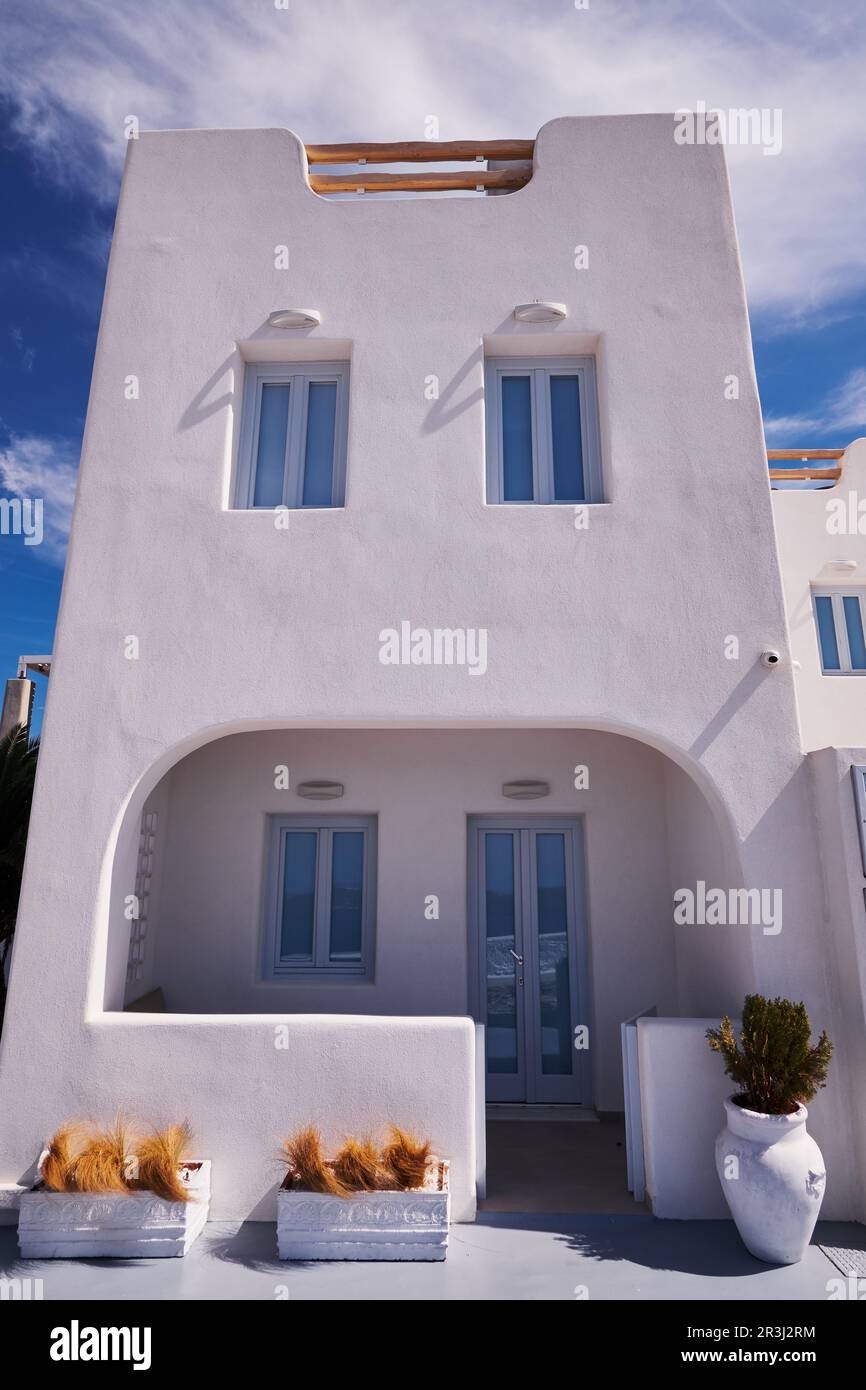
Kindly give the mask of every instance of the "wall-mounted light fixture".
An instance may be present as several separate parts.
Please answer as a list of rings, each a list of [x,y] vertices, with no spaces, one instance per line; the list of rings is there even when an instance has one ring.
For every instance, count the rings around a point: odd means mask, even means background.
[[[858,569],[858,561],[853,559],[835,559],[828,562],[828,568],[838,571],[845,572],[850,572]]]
[[[568,312],[565,304],[550,301],[537,300],[515,306],[513,313],[514,319],[521,322],[536,323],[547,323],[560,321],[566,318]]]
[[[340,799],[344,794],[344,785],[334,781],[317,780],[300,783],[296,789],[298,795],[307,799],[321,800]]]
[[[321,314],[319,310],[303,309],[283,309],[271,313],[268,318],[268,325],[275,328],[284,329],[292,329],[314,327],[319,326],[321,322]]]
[[[550,794],[550,784],[542,780],[522,779],[504,783],[501,788],[503,796],[513,799],[539,799]]]

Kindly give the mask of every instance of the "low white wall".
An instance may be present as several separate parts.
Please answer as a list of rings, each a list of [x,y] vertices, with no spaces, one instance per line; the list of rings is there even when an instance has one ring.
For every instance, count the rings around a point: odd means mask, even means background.
[[[42,1141],[63,1119],[84,1113],[109,1123],[118,1109],[142,1123],[170,1123],[188,1117],[198,1155],[213,1160],[212,1220],[275,1220],[277,1186],[284,1172],[279,1159],[281,1139],[309,1122],[319,1125],[328,1143],[340,1142],[346,1135],[382,1131],[389,1121],[429,1137],[438,1153],[451,1159],[452,1209],[455,1221],[473,1220],[475,1208],[476,1155],[475,1029],[466,1018],[378,1018],[322,1015],[206,1017],[109,1014],[85,1026],[88,1065],[73,1076],[61,1110],[44,1088],[34,1088],[28,1096],[27,1134],[6,1132],[6,1147],[24,1148],[18,1162],[35,1161]]]
[[[669,1018],[640,1018],[637,1023],[638,1051],[647,1196],[655,1217],[673,1219],[729,1218],[715,1167],[714,1148],[716,1137],[724,1122],[723,1099],[733,1091],[720,1059],[710,1051],[705,1036],[706,1028],[718,1026],[719,1019]]]

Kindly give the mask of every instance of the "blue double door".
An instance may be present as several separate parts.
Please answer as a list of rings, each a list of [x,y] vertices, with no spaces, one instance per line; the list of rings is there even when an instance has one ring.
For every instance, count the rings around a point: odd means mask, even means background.
[[[487,1100],[493,1102],[591,1104],[591,1033],[588,1015],[588,976],[583,828],[580,818],[553,817],[521,822],[492,817],[474,819],[470,824],[470,944],[475,1017],[485,1024],[487,1059]]]

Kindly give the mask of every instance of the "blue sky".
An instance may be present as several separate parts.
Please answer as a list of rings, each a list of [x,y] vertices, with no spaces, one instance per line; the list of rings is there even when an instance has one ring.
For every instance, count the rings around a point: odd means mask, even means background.
[[[580,9],[573,0],[159,0],[40,0],[5,0],[0,15],[0,160],[4,213],[0,229],[0,496],[44,498],[44,540],[28,548],[20,536],[0,536],[0,676],[13,674],[17,656],[51,649],[111,229],[124,149],[124,120],[134,114],[143,128],[289,126],[307,141],[422,139],[430,115],[438,117],[440,138],[530,136],[553,116],[707,108],[781,110],[782,149],[769,157],[759,147],[729,146],[728,155],[753,327],[758,374],[769,444],[778,447],[841,447],[866,431],[866,125],[861,94],[866,63],[866,7],[846,0],[703,0],[590,0]],[[36,727],[46,693],[40,681]]]

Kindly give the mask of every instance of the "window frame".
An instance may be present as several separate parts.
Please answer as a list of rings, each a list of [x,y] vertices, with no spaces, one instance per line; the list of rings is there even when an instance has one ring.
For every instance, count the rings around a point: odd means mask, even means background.
[[[863,874],[866,878],[866,765],[856,763],[851,765],[851,770],[857,819],[858,836],[860,845]]]
[[[826,676],[850,676],[861,677],[866,676],[866,667],[861,668],[852,666],[847,624],[843,600],[847,598],[856,598],[860,608],[861,623],[866,634],[866,589],[849,586],[828,586],[812,585],[811,591],[814,627],[821,673]],[[826,668],[824,662],[824,652],[821,640],[817,602],[817,598],[830,598],[831,608],[840,663],[839,669]]]
[[[274,814],[267,817],[266,869],[261,960],[264,981],[337,980],[344,982],[372,982],[375,953],[377,851],[377,817],[373,815],[320,816],[299,814]],[[280,921],[283,889],[285,835],[294,831],[314,831],[317,835],[312,961],[308,962],[290,962],[280,957]],[[364,833],[363,884],[360,961],[355,962],[329,962],[330,938],[332,840],[333,831],[356,830]]]
[[[348,428],[349,361],[295,361],[289,362],[246,362],[243,395],[234,509],[273,512],[278,506],[293,510],[322,511],[345,507],[345,495]],[[336,382],[332,500],[331,505],[303,503],[309,389],[310,383]],[[265,384],[289,384],[290,389],[281,502],[261,506],[254,505],[256,466],[260,428],[262,388]]]
[[[570,506],[603,503],[603,494],[596,361],[594,356],[544,356],[534,357],[486,357],[485,363],[486,444],[487,504],[511,506]],[[531,375],[533,498],[518,501],[504,500],[502,408],[502,380],[504,376],[522,376]],[[554,375],[577,376],[579,381],[580,422],[585,497],[558,500],[554,495],[554,468],[549,380]]]

